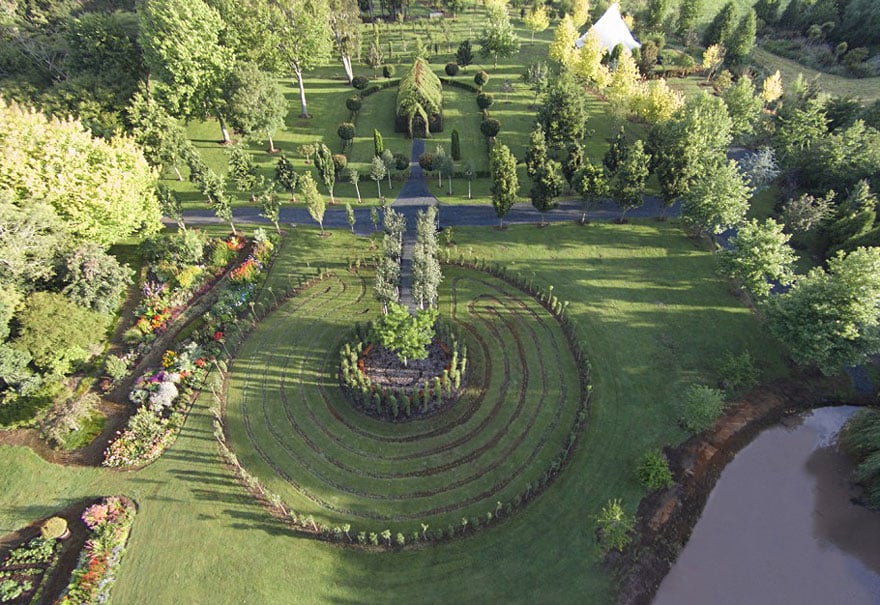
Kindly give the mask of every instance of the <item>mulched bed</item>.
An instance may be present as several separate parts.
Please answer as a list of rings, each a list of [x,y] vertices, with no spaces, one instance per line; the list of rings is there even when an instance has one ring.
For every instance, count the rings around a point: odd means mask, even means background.
[[[364,358],[364,371],[373,383],[380,387],[385,387],[396,390],[411,389],[422,385],[427,381],[433,381],[434,377],[442,376],[451,361],[451,354],[445,351],[436,339],[428,348],[428,356],[421,360],[409,360],[406,366],[401,362],[396,354],[381,345],[374,345],[368,354]]]

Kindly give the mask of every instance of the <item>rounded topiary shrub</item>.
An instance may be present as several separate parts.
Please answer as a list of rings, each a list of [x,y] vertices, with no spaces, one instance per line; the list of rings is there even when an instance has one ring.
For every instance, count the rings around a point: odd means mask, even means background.
[[[360,111],[362,107],[362,99],[358,96],[355,95],[346,99],[346,107],[349,111],[356,112]]]
[[[455,62],[451,62],[446,64],[445,68],[445,72],[448,76],[453,77],[457,75],[460,70],[460,66]]]
[[[338,127],[337,132],[338,136],[344,141],[347,142],[351,140],[355,137],[356,130],[355,125],[349,122],[344,122]]]
[[[478,107],[482,110],[487,110],[494,102],[494,98],[491,94],[487,93],[481,93],[477,95],[476,100]]]
[[[352,85],[355,89],[362,90],[366,88],[369,84],[369,79],[364,76],[355,76],[352,81]]]
[[[489,74],[485,71],[481,70],[482,71],[477,72],[474,77],[474,81],[477,86],[482,87],[487,82],[489,78]]]
[[[41,527],[41,534],[43,538],[52,540],[66,537],[68,533],[68,525],[66,520],[60,517],[51,517],[44,522]]]
[[[644,487],[651,491],[672,486],[673,481],[672,474],[669,468],[668,461],[662,453],[657,451],[648,451],[641,459],[636,470],[638,478]]]
[[[424,170],[431,170],[434,162],[434,155],[429,152],[425,152],[419,156],[418,161],[420,167]]]
[[[481,133],[488,138],[492,138],[496,136],[500,130],[501,124],[499,120],[493,118],[489,118],[481,122],[480,129]]]
[[[347,157],[342,154],[333,154],[332,158],[334,165],[336,174],[339,175],[344,171],[347,166]]]
[[[388,64],[383,66],[383,76],[386,78],[390,78],[394,76],[396,72],[395,66]]]
[[[408,168],[410,163],[409,157],[407,155],[400,153],[394,153],[395,168],[398,170],[404,170]]]

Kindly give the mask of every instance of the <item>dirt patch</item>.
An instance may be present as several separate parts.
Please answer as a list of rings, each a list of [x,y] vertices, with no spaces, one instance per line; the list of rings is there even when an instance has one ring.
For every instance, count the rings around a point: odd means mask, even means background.
[[[364,372],[374,384],[381,388],[386,387],[397,390],[409,390],[419,387],[429,380],[442,376],[451,359],[451,355],[435,340],[428,347],[428,354],[425,359],[417,360],[409,360],[405,366],[395,353],[380,345],[373,346],[369,352],[363,356],[364,362]]]
[[[722,470],[742,448],[749,444],[762,430],[777,423],[783,418],[818,406],[841,405],[865,405],[868,401],[845,399],[839,395],[848,391],[841,379],[830,379],[813,372],[801,372],[793,376],[754,389],[728,408],[712,429],[693,437],[678,447],[664,450],[677,483],[672,488],[646,496],[639,505],[636,538],[624,553],[612,553],[604,560],[618,581],[618,605],[648,605],[681,549],[687,541]]]

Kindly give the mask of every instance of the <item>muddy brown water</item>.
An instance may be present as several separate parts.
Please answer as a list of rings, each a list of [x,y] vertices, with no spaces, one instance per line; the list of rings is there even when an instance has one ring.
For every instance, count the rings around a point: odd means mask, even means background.
[[[723,470],[690,539],[657,592],[653,605],[726,604],[775,605],[794,602],[800,605],[880,605],[880,514],[851,503],[854,493],[848,481],[853,464],[836,446],[836,436],[845,421],[858,409],[851,407],[819,408],[763,432]]]

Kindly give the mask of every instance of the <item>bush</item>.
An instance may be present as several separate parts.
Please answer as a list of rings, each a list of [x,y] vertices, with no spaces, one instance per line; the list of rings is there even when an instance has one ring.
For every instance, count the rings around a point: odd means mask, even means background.
[[[451,62],[446,64],[445,68],[445,72],[448,76],[453,77],[457,75],[460,70],[460,66],[455,62]]]
[[[354,124],[349,122],[345,122],[340,124],[337,130],[337,134],[346,144],[354,138],[356,133],[356,129]]]
[[[481,93],[476,96],[476,101],[479,108],[484,111],[488,109],[494,102],[494,99],[492,95],[488,93]]]
[[[105,373],[115,382],[119,382],[127,376],[129,369],[129,364],[126,359],[110,354],[105,360]]]
[[[277,161],[275,169],[275,180],[286,190],[292,193],[295,189],[298,181],[298,176],[291,162],[282,154]]]
[[[711,427],[725,407],[724,395],[722,391],[703,385],[691,385],[685,393],[680,408],[680,421],[685,428],[693,433],[697,433]]]
[[[51,517],[42,524],[40,529],[42,537],[47,540],[58,539],[64,536],[68,530],[68,525],[66,520],[60,517]]]
[[[386,78],[391,78],[395,75],[396,69],[394,65],[387,64],[383,66],[383,76]]]
[[[501,124],[499,120],[493,118],[489,118],[481,122],[480,129],[481,133],[488,138],[492,138],[496,136],[500,130]]]
[[[120,264],[115,257],[107,254],[95,243],[86,243],[73,251],[66,261],[66,269],[63,279],[65,286],[61,292],[77,305],[105,314],[113,313],[119,305],[121,296],[127,286],[132,283],[132,269]]]
[[[408,156],[404,154],[400,153],[395,153],[393,157],[394,157],[395,165],[396,170],[400,170],[400,171],[408,169],[410,164],[410,160]]]
[[[63,294],[44,292],[35,292],[27,299],[23,311],[19,314],[20,335],[16,341],[17,345],[28,352],[39,369],[61,375],[69,373],[75,363],[88,359],[92,354],[90,350],[93,346],[102,341],[107,325],[108,317],[70,302]]]
[[[47,415],[43,423],[42,430],[44,436],[49,443],[56,447],[61,447],[69,434],[81,429],[83,423],[95,410],[100,401],[98,395],[92,392],[87,392],[82,395],[69,398],[61,402],[57,402],[53,408]]]
[[[208,266],[214,269],[223,268],[235,257],[236,253],[228,247],[223,240],[218,239],[213,241],[208,255],[207,262]]]
[[[626,514],[619,499],[610,499],[596,517],[596,526],[600,547],[603,553],[607,553],[612,550],[622,551],[631,541],[631,533],[635,524],[635,519],[631,516]]]
[[[865,409],[857,412],[846,424],[841,434],[841,443],[846,452],[851,456],[858,465],[855,470],[855,479],[865,487],[865,499],[869,507],[880,510],[880,411],[869,409]]]
[[[148,239],[143,246],[144,257],[149,263],[169,262],[176,266],[200,263],[204,256],[204,249],[206,242],[206,236],[201,230],[189,229],[185,231],[166,232]]]
[[[347,157],[343,154],[333,154],[332,159],[335,169],[335,174],[340,175],[344,171],[347,166]]]
[[[760,380],[760,373],[748,351],[745,351],[738,355],[731,353],[727,353],[722,359],[718,370],[720,375],[720,382],[725,390],[734,392],[743,389],[748,389],[758,384]]]
[[[362,90],[366,88],[369,84],[369,79],[364,76],[355,76],[352,80],[352,85],[355,89]]]
[[[673,480],[672,475],[667,460],[663,454],[657,451],[648,451],[641,459],[637,467],[637,475],[639,480],[645,488],[651,491],[672,486]]]
[[[27,580],[19,582],[13,579],[4,579],[0,581],[0,602],[6,603],[17,599],[22,595],[33,589],[33,585],[31,581]]]
[[[423,170],[428,171],[432,170],[433,165],[434,161],[434,155],[429,152],[425,152],[420,155],[418,159],[418,163]]]
[[[476,85],[482,88],[489,79],[489,74],[485,71],[481,70],[476,73],[474,77],[474,81]]]
[[[460,161],[461,159],[460,137],[458,131],[454,129],[451,134],[451,156],[454,161]]]
[[[352,112],[357,112],[361,109],[363,104],[362,100],[359,96],[355,95],[347,98],[345,103],[348,110]]]

